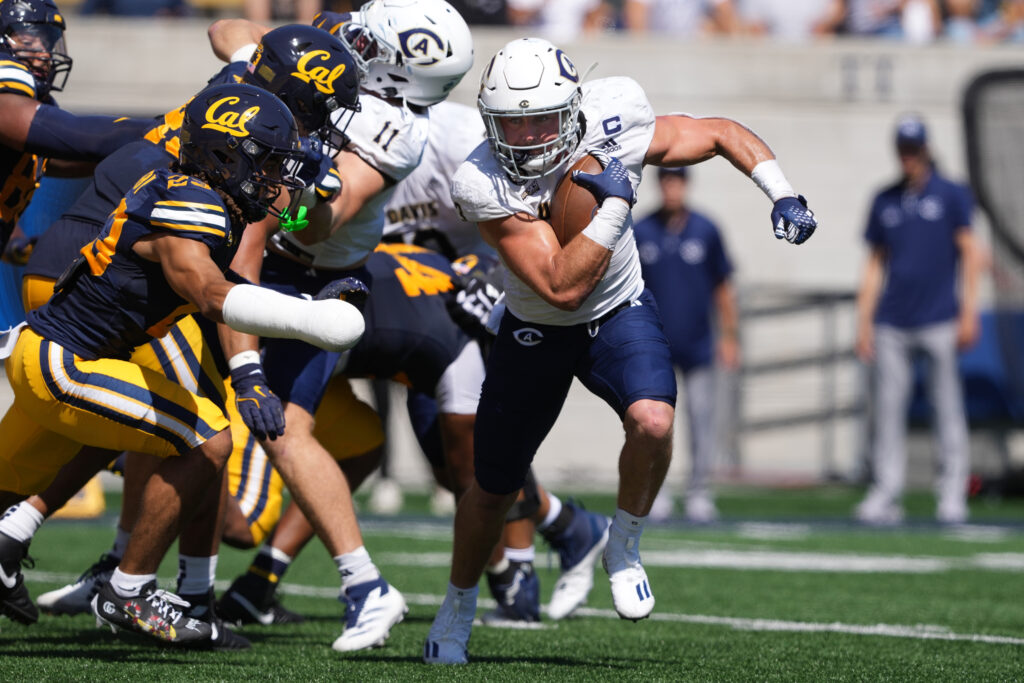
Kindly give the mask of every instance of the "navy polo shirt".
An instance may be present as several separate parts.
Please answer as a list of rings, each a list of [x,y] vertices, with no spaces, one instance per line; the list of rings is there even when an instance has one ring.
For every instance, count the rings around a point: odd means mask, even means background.
[[[865,235],[869,244],[887,251],[887,280],[876,311],[876,322],[903,328],[912,328],[949,320],[957,315],[958,307],[956,291],[959,251],[956,244],[956,235],[959,229],[970,227],[973,201],[969,188],[947,180],[934,171],[920,193],[914,193],[902,182],[881,191],[873,202]]]
[[[714,291],[733,271],[719,231],[707,217],[691,210],[683,230],[677,234],[667,230],[664,213],[656,213],[633,225],[641,263],[643,279],[654,296],[659,307],[673,362],[685,371],[712,363],[712,336],[711,313]]]

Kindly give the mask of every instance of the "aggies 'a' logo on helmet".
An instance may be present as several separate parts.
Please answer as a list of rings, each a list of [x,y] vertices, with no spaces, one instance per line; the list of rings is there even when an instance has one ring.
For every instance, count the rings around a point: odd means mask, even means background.
[[[229,96],[217,100],[208,107],[205,113],[205,122],[202,127],[224,132],[236,137],[245,137],[249,135],[249,131],[245,127],[248,122],[259,113],[260,107],[254,105],[242,111],[231,109],[232,105],[237,105],[240,101],[239,97]]]

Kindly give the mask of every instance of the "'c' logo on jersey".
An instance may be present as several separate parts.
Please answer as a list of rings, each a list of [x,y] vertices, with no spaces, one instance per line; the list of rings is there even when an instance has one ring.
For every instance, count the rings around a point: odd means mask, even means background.
[[[235,96],[229,96],[216,101],[207,110],[205,116],[206,122],[202,127],[224,132],[237,137],[244,137],[250,135],[245,126],[260,110],[260,106],[254,106],[242,112],[230,110],[221,111],[221,107],[238,104],[239,98]]]
[[[326,62],[330,60],[331,56],[327,50],[314,50],[304,55],[298,60],[295,71],[290,74],[307,83],[313,83],[317,90],[325,94],[335,94],[334,83],[346,70],[346,63],[339,64],[332,69],[322,65],[309,65],[315,59],[321,62]]]
[[[558,49],[556,52],[556,58],[562,76],[575,83],[579,81],[579,75],[577,70],[573,63],[569,58],[562,50]]]
[[[513,336],[519,344],[529,347],[538,345],[543,340],[543,335],[538,329],[526,327],[528,328],[521,328],[513,332]]]
[[[410,59],[429,60],[417,62],[421,65],[431,65],[436,63],[446,56],[444,41],[434,32],[425,28],[414,28],[399,33],[400,46],[405,56]]]

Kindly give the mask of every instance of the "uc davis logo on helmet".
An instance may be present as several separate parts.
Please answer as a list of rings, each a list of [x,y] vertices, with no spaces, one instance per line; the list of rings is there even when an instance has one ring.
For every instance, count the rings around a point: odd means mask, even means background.
[[[329,62],[332,54],[325,50],[313,50],[301,57],[296,64],[296,70],[291,75],[315,86],[323,94],[335,94],[334,83],[346,70],[346,63],[339,64],[332,69],[322,64],[310,64],[315,60],[322,62]]]
[[[244,137],[250,135],[245,125],[260,112],[260,106],[253,106],[241,112],[234,110],[221,108],[239,104],[240,99],[236,96],[228,96],[218,100],[209,106],[205,114],[206,123],[202,127],[224,132],[236,137]]]
[[[400,46],[405,56],[410,59],[423,60],[416,63],[427,66],[437,63],[446,56],[446,49],[444,41],[434,32],[426,28],[413,28],[399,33]]]

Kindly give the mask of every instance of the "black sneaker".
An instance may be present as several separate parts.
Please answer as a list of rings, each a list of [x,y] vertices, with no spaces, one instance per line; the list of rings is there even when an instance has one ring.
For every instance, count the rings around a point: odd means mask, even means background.
[[[218,651],[227,650],[245,650],[251,647],[250,641],[225,626],[223,621],[216,612],[214,594],[212,588],[208,593],[200,595],[180,595],[181,599],[190,603],[190,607],[186,610],[186,614],[190,617],[212,622],[217,625],[216,634],[211,640],[205,643],[196,643],[197,647],[207,648]]]
[[[217,604],[217,613],[227,622],[239,625],[252,624],[270,625],[275,624],[295,624],[305,622],[304,617],[283,607],[276,598],[276,585],[258,576],[247,573],[236,579],[222,596]]]
[[[120,558],[109,553],[104,553],[99,560],[86,570],[74,583],[66,585],[58,589],[44,593],[37,598],[38,606],[43,613],[54,615],[74,615],[87,613],[91,612],[91,601],[101,584],[108,582],[113,572],[120,562]]]
[[[32,601],[24,584],[24,578],[21,571],[22,564],[30,568],[35,564],[27,555],[28,545],[18,541],[4,534],[0,534],[0,613],[15,621],[27,625],[35,624],[38,619],[38,610]]]
[[[189,616],[189,603],[173,593],[158,589],[155,579],[143,586],[138,596],[129,598],[119,597],[110,583],[102,585],[93,599],[92,606],[98,626],[109,625],[114,632],[120,628],[152,637],[168,643],[194,645],[204,641],[215,641],[219,635],[219,625],[206,619]]]

